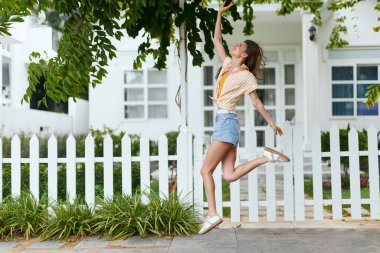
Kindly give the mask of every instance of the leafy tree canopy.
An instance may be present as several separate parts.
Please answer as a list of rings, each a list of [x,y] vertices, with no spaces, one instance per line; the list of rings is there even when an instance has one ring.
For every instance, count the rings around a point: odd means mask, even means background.
[[[204,60],[200,51],[196,49],[196,42],[202,42],[201,33],[204,37],[204,51],[210,58],[214,58],[213,41],[214,26],[216,21],[217,10],[208,7],[212,0],[198,0],[186,1],[184,9],[180,8],[178,0],[141,0],[135,1],[103,0],[2,0],[0,3],[0,34],[10,35],[9,30],[13,22],[23,22],[25,17],[44,14],[47,22],[54,28],[62,32],[62,36],[56,56],[51,58],[43,58],[39,52],[32,52],[29,57],[31,62],[28,68],[28,77],[29,85],[21,101],[29,101],[42,76],[45,80],[46,95],[38,102],[46,104],[46,96],[59,103],[66,100],[70,97],[77,98],[84,94],[90,84],[94,87],[101,82],[108,72],[104,68],[116,55],[116,49],[110,40],[110,36],[120,41],[125,32],[129,37],[135,38],[142,30],[145,41],[138,46],[138,55],[134,61],[134,69],[140,68],[148,55],[153,55],[156,69],[162,69],[166,67],[166,62],[169,44],[173,43],[178,47],[180,41],[175,37],[175,28],[185,23],[187,41],[186,47],[193,57],[193,65],[200,66]],[[333,11],[354,7],[360,0],[340,0],[327,2],[312,0],[237,0],[229,12],[233,20],[245,20],[244,35],[250,35],[254,33],[253,19],[254,5],[269,3],[280,3],[280,8],[276,11],[277,15],[287,15],[299,8],[314,14],[313,24],[318,26],[322,25],[320,11],[327,4],[328,10]],[[341,39],[339,35],[347,32],[344,22],[345,17],[340,17],[332,31],[328,48],[342,47],[348,44],[346,40]],[[223,16],[222,25],[222,34],[232,34],[233,29],[229,21]],[[376,101],[380,90],[380,86],[376,86],[370,95],[370,99]],[[243,6],[242,17],[237,10],[237,6]],[[376,10],[380,11],[380,0],[377,0]],[[379,26],[373,28],[374,32],[380,30]],[[227,50],[226,41],[222,42]]]

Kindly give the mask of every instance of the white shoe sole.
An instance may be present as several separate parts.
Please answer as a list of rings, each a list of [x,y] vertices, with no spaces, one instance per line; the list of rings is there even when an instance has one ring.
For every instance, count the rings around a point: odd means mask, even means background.
[[[209,227],[204,231],[200,233],[197,234],[204,234],[208,232],[212,229],[224,221],[223,220],[222,218],[219,220],[218,220],[210,225],[210,227]]]
[[[284,159],[286,162],[289,162],[290,160],[287,156],[275,150],[268,147],[264,147],[264,151],[265,150],[272,153],[277,155]]]

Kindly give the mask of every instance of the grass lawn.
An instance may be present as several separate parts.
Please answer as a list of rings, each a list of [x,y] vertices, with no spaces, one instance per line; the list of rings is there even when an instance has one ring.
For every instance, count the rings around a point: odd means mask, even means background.
[[[304,179],[305,193],[306,194],[312,198],[313,196],[313,184],[312,179],[308,178]],[[361,198],[364,199],[368,199],[370,196],[369,187],[364,187],[362,188],[361,189]],[[331,188],[323,188],[323,199],[331,199],[332,197],[332,193]],[[350,199],[350,188],[342,188],[342,199]],[[362,207],[369,211],[370,211],[370,205],[368,204],[362,204]],[[351,206],[349,205],[342,205],[343,208],[348,208]],[[329,206],[325,208],[331,210],[331,206]]]

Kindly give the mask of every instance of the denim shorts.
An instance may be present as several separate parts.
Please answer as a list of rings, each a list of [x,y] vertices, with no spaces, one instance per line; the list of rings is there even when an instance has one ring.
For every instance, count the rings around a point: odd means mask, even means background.
[[[217,113],[215,117],[215,127],[213,133],[211,137],[211,140],[215,140],[227,142],[232,143],[233,146],[236,147],[238,146],[239,140],[240,131],[240,127],[237,115],[233,113]]]

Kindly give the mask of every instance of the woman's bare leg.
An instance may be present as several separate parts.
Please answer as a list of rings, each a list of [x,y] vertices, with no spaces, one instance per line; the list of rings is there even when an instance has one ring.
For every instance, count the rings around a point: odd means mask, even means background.
[[[208,203],[208,215],[213,216],[217,215],[215,199],[215,185],[214,180],[212,175],[216,167],[219,163],[227,154],[231,151],[232,145],[231,143],[221,141],[213,140],[207,150],[206,156],[201,169],[201,175],[202,175],[205,188],[205,191]]]
[[[227,154],[222,161],[223,176],[226,181],[231,182],[235,181],[248,173],[259,166],[264,164],[268,162],[269,161],[267,157],[266,156],[262,156],[239,165],[235,168],[236,154],[236,148],[232,147],[231,151],[227,153]]]

